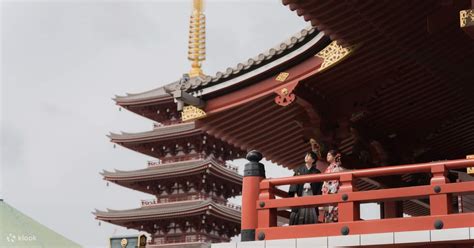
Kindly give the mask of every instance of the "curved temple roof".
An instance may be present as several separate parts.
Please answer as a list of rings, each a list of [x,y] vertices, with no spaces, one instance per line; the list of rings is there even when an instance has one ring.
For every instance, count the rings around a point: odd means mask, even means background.
[[[134,171],[125,171],[115,170],[115,172],[104,171],[100,174],[103,175],[105,180],[112,181],[133,181],[157,179],[161,178],[180,177],[195,174],[209,168],[211,173],[216,173],[227,178],[238,185],[242,185],[242,176],[230,169],[224,167],[215,160],[211,158],[206,159],[200,159],[169,163]]]
[[[240,223],[241,212],[225,205],[215,203],[210,200],[201,200],[184,201],[160,204],[152,207],[144,207],[126,210],[115,210],[107,209],[107,211],[101,211],[96,209],[93,213],[97,219],[113,222],[123,222],[144,220],[157,219],[162,219],[191,216],[200,215],[210,211],[209,214],[227,217],[227,219],[236,223]]]
[[[190,78],[185,74],[181,79],[161,87],[141,93],[133,94],[128,94],[125,96],[116,96],[114,99],[118,105],[129,105],[151,103],[155,103],[163,101],[172,101],[173,99],[171,92],[176,90],[193,91],[200,91],[199,94],[205,94],[210,91],[203,92],[203,89],[218,85],[232,80],[231,85],[260,74],[294,58],[298,57],[312,48],[324,37],[324,33],[318,31],[316,28],[310,26],[303,29],[288,39],[276,46],[251,58],[244,62],[240,63],[233,67],[229,67],[224,71],[219,71],[214,76],[210,76]],[[325,38],[323,43],[327,44],[329,40]]]
[[[116,95],[113,99],[115,101],[119,104],[127,105],[133,103],[141,103],[142,101],[146,102],[147,100],[151,100],[152,102],[167,101],[173,101],[173,99],[171,95],[167,92],[166,92],[164,87],[160,87],[155,89],[140,93],[132,94],[133,93],[128,93],[124,96],[120,96]]]
[[[112,133],[107,137],[111,138],[112,142],[125,142],[142,141],[145,139],[150,139],[150,140],[159,138],[163,139],[175,137],[177,134],[181,137],[185,136],[185,134],[197,134],[203,132],[196,127],[194,122],[187,122],[183,123],[165,126],[157,127],[150,131],[143,132],[137,133],[129,133],[123,132],[120,134]]]
[[[474,150],[474,132],[469,132],[474,125],[474,83],[474,44],[473,39],[462,30],[459,23],[459,10],[472,8],[472,1],[442,1],[436,0],[414,1],[334,1],[314,0],[310,1],[290,0],[282,0],[284,4],[332,38],[347,44],[361,44],[357,52],[349,59],[325,73],[318,74],[307,80],[307,86],[329,99],[334,99],[330,104],[335,105],[345,100],[348,104],[357,104],[360,109],[365,109],[368,113],[366,121],[381,131],[397,135],[398,138],[407,140],[406,145],[411,147],[415,142],[419,142],[419,151],[424,154],[424,161],[462,158]]]

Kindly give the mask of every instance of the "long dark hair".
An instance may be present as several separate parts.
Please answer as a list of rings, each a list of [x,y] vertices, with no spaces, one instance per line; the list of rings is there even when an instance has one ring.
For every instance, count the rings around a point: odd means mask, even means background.
[[[332,149],[328,151],[328,153],[335,157],[336,155],[340,153],[337,149]]]
[[[338,155],[341,155],[339,151],[340,150],[334,149],[332,149],[328,151],[328,154],[330,154],[335,158],[335,162],[340,162],[340,158],[341,160],[340,156],[336,156]]]

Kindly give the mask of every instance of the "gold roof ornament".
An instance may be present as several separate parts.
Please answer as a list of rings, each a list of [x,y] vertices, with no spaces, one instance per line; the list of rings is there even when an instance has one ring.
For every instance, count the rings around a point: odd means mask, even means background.
[[[350,54],[354,51],[355,47],[344,47],[340,45],[337,44],[337,41],[333,41],[327,46],[322,50],[315,55],[316,56],[323,59],[324,60],[319,70],[319,72],[320,72],[340,62],[346,58]]]
[[[289,74],[290,73],[285,72],[281,72],[276,78],[275,80],[281,82],[283,82],[288,78]]]
[[[205,76],[201,68],[201,64],[205,59],[205,16],[203,12],[204,7],[203,0],[193,0],[193,9],[192,14],[190,18],[190,22],[188,52],[188,60],[192,61],[191,69],[188,76],[193,77]]]
[[[460,26],[461,28],[469,26],[474,26],[474,9],[470,9],[466,10],[461,10],[460,13]]]
[[[206,117],[206,112],[201,109],[191,105],[187,106],[184,106],[182,111],[181,114],[181,118],[183,122],[200,119]]]

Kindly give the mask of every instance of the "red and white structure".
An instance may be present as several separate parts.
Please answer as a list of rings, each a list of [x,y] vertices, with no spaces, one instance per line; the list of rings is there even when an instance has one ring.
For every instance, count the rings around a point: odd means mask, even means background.
[[[474,153],[474,44],[472,33],[474,2],[461,0],[391,1],[313,1],[283,0],[283,4],[312,24],[275,47],[213,76],[186,74],[178,80],[157,89],[116,98],[117,105],[157,122],[153,131],[136,134],[111,134],[112,141],[127,148],[158,158],[161,162],[152,162],[147,169],[131,172],[103,172],[105,179],[124,186],[154,194],[156,199],[144,202],[140,210],[96,212],[98,219],[153,233],[155,238],[150,245],[158,245],[157,240],[167,240],[165,225],[155,224],[160,220],[180,219],[181,232],[187,228],[189,221],[181,216],[194,216],[191,222],[204,224],[198,229],[225,233],[221,238],[208,236],[210,242],[226,241],[234,234],[241,233],[242,242],[217,244],[212,247],[291,247],[372,246],[395,247],[401,246],[472,247],[474,243],[474,178],[468,174],[474,166],[474,160],[466,156]],[[302,164],[311,138],[318,141],[325,152],[330,147],[338,147],[343,154],[343,166],[349,170],[345,172],[284,178],[266,178],[262,157],[288,169],[293,169]],[[339,222],[296,226],[284,225],[291,207],[339,205]],[[338,179],[343,184],[338,194],[331,195],[291,198],[279,187],[285,185]],[[379,203],[380,219],[364,220],[359,216],[361,203]],[[249,160],[242,179],[234,170],[224,166],[225,161],[245,157]],[[228,206],[226,199],[241,192],[243,197],[241,213],[234,207]],[[189,230],[198,230],[197,224]]]

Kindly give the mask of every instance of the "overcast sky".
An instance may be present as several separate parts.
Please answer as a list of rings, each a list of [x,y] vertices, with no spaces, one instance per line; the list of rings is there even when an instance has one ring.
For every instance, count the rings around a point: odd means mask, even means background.
[[[77,243],[90,247],[105,247],[109,236],[131,233],[120,227],[104,223],[100,227],[91,212],[95,209],[123,209],[140,207],[140,199],[149,199],[153,196],[110,184],[109,188],[98,173],[104,169],[131,170],[145,168],[150,157],[118,147],[114,150],[106,135],[110,132],[128,131],[134,132],[151,130],[153,122],[127,111],[120,111],[111,99],[115,94],[136,93],[152,89],[173,81],[189,70],[190,64],[187,60],[187,36],[191,1],[162,1],[3,1],[1,7],[1,71],[1,142],[0,195],[7,203]],[[278,0],[254,1],[216,1],[206,3],[207,33],[207,59],[202,67],[206,73],[211,74],[248,59],[286,39],[306,26],[305,22]],[[266,162],[267,176],[272,177],[291,175],[289,171]],[[235,161],[239,166],[246,161]]]
[[[110,184],[109,188],[98,173],[103,169],[110,170],[116,169],[129,170],[145,168],[149,157],[119,147],[115,149],[105,136],[110,131],[146,131],[152,128],[151,121],[127,111],[120,111],[111,99],[115,95],[145,91],[173,81],[189,70],[190,64],[187,60],[187,37],[191,0],[185,1],[80,1],[2,2],[2,45],[1,144],[2,148],[0,188],[2,197],[6,202],[45,225],[78,243],[92,247],[105,246],[108,236],[129,233],[124,229],[104,222],[100,227],[91,212],[95,209],[123,209],[139,207],[141,199],[147,199],[153,196]],[[206,1],[207,32],[207,59],[204,63],[204,71],[211,74],[248,59],[284,40],[307,25],[304,21],[277,0],[259,1]],[[268,164],[267,168],[269,176],[278,176],[289,172]]]

